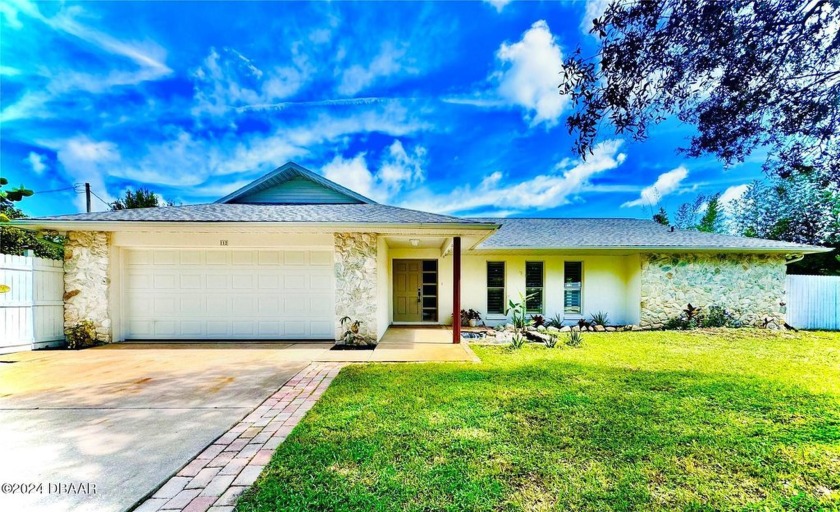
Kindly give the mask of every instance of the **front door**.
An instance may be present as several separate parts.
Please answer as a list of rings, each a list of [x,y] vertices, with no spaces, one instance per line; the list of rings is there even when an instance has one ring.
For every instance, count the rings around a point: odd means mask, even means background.
[[[394,322],[438,322],[438,264],[437,260],[393,260],[393,286]]]
[[[422,291],[421,287],[422,273],[422,260],[393,260],[393,286],[394,322],[420,322],[422,318]]]

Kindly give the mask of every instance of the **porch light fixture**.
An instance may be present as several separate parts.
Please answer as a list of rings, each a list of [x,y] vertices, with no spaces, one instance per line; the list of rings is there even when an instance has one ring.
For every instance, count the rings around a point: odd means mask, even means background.
[[[411,246],[415,247],[419,246],[420,242],[420,240],[418,239],[410,239],[409,241],[411,245]]]

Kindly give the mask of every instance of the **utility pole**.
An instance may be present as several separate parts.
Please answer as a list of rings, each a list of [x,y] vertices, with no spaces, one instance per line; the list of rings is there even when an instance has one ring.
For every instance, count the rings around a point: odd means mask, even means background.
[[[85,185],[86,202],[86,209],[87,213],[91,213],[91,193],[90,184],[86,182],[84,185]]]

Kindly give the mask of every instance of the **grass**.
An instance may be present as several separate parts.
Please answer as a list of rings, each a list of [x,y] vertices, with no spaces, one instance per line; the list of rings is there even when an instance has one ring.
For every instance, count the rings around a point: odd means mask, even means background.
[[[840,333],[771,333],[766,331],[724,330],[711,332],[586,333],[581,348],[547,348],[530,344],[517,352],[503,347],[474,347],[482,364],[382,364],[345,367],[319,402],[276,453],[255,486],[239,500],[238,511],[511,510],[840,510]]]

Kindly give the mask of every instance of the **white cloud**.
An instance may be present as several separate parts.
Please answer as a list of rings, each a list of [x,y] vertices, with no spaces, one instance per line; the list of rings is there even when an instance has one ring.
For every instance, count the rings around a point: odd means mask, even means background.
[[[159,46],[151,42],[124,41],[81,23],[76,20],[84,12],[80,6],[62,7],[54,16],[46,16],[41,13],[37,5],[29,2],[19,2],[14,11],[4,12],[7,20],[16,19],[18,14],[23,14],[40,22],[59,34],[72,36],[85,44],[84,48],[93,49],[108,58],[114,56],[127,60],[133,65],[133,69],[119,69],[121,62],[109,62],[107,66],[108,72],[96,74],[79,72],[72,68],[39,72],[47,81],[46,85],[33,92],[24,93],[19,100],[9,105],[0,112],[0,123],[20,119],[53,117],[57,113],[47,105],[59,97],[78,91],[101,93],[115,87],[134,85],[142,82],[158,80],[171,74],[172,70],[165,63],[166,52]]]
[[[416,69],[404,66],[406,48],[397,48],[389,43],[384,43],[379,52],[373,59],[368,66],[353,65],[343,71],[337,89],[338,94],[352,96],[374,83],[377,79],[391,76],[400,72],[417,73]]]
[[[544,19],[534,23],[531,28],[524,33],[521,40],[512,44],[503,43],[497,53],[497,57],[506,68],[494,74],[499,81],[498,93],[511,104],[523,107],[526,112],[526,118],[532,127],[544,122],[547,127],[555,126],[567,103],[567,99],[558,93],[558,86],[562,69],[562,51]]]
[[[297,46],[293,45],[293,57],[290,65],[273,67],[266,70],[259,68],[254,62],[235,50],[226,47],[219,52],[212,48],[200,67],[192,73],[195,80],[195,104],[193,114],[208,113],[214,115],[223,115],[231,109],[258,108],[294,95],[304,86],[313,70],[306,57],[298,52]]]
[[[30,152],[24,161],[29,164],[34,173],[41,175],[43,171],[47,169],[46,159],[44,155],[39,154],[35,152]]]
[[[740,184],[742,185],[731,186],[727,188],[719,198],[719,202],[722,208],[727,211],[730,209],[734,202],[742,198],[749,188],[749,184]]]
[[[403,202],[402,206],[423,210],[450,214],[472,212],[503,212],[508,215],[531,209],[543,210],[569,204],[576,195],[585,189],[592,177],[620,166],[627,156],[619,151],[623,141],[619,140],[610,140],[598,144],[586,161],[569,159],[565,159],[557,164],[551,172],[525,180],[514,180],[507,184],[503,183],[505,175],[500,171],[495,171],[487,176],[475,186],[467,185],[456,189],[447,194],[434,194],[428,191],[423,194],[413,194],[411,199]]]
[[[86,182],[91,184],[92,191],[103,200],[101,201],[93,197],[92,206],[95,211],[107,210],[108,206],[102,202],[113,202],[114,198],[109,195],[105,185],[104,177],[108,175],[113,169],[119,166],[122,158],[117,145],[108,141],[95,141],[83,136],[61,142],[57,152],[57,159],[74,182]],[[77,199],[77,208],[82,212],[85,204],[85,197],[81,194]]]
[[[512,2],[512,0],[483,0],[484,2],[489,4],[493,6],[498,12],[502,12],[502,11],[508,4]]]
[[[395,140],[389,147],[386,155],[383,159],[378,171],[374,172],[369,168],[366,158],[366,153],[360,153],[350,159],[345,159],[339,155],[322,168],[322,172],[325,177],[361,194],[377,201],[386,202],[406,189],[414,188],[425,179],[424,169],[426,149],[417,145],[412,152],[407,152],[400,140]]]
[[[652,206],[658,203],[661,198],[678,190],[683,180],[687,178],[688,174],[688,170],[682,165],[670,171],[661,174],[653,185],[643,188],[639,198],[634,200],[623,203],[620,207]]]

